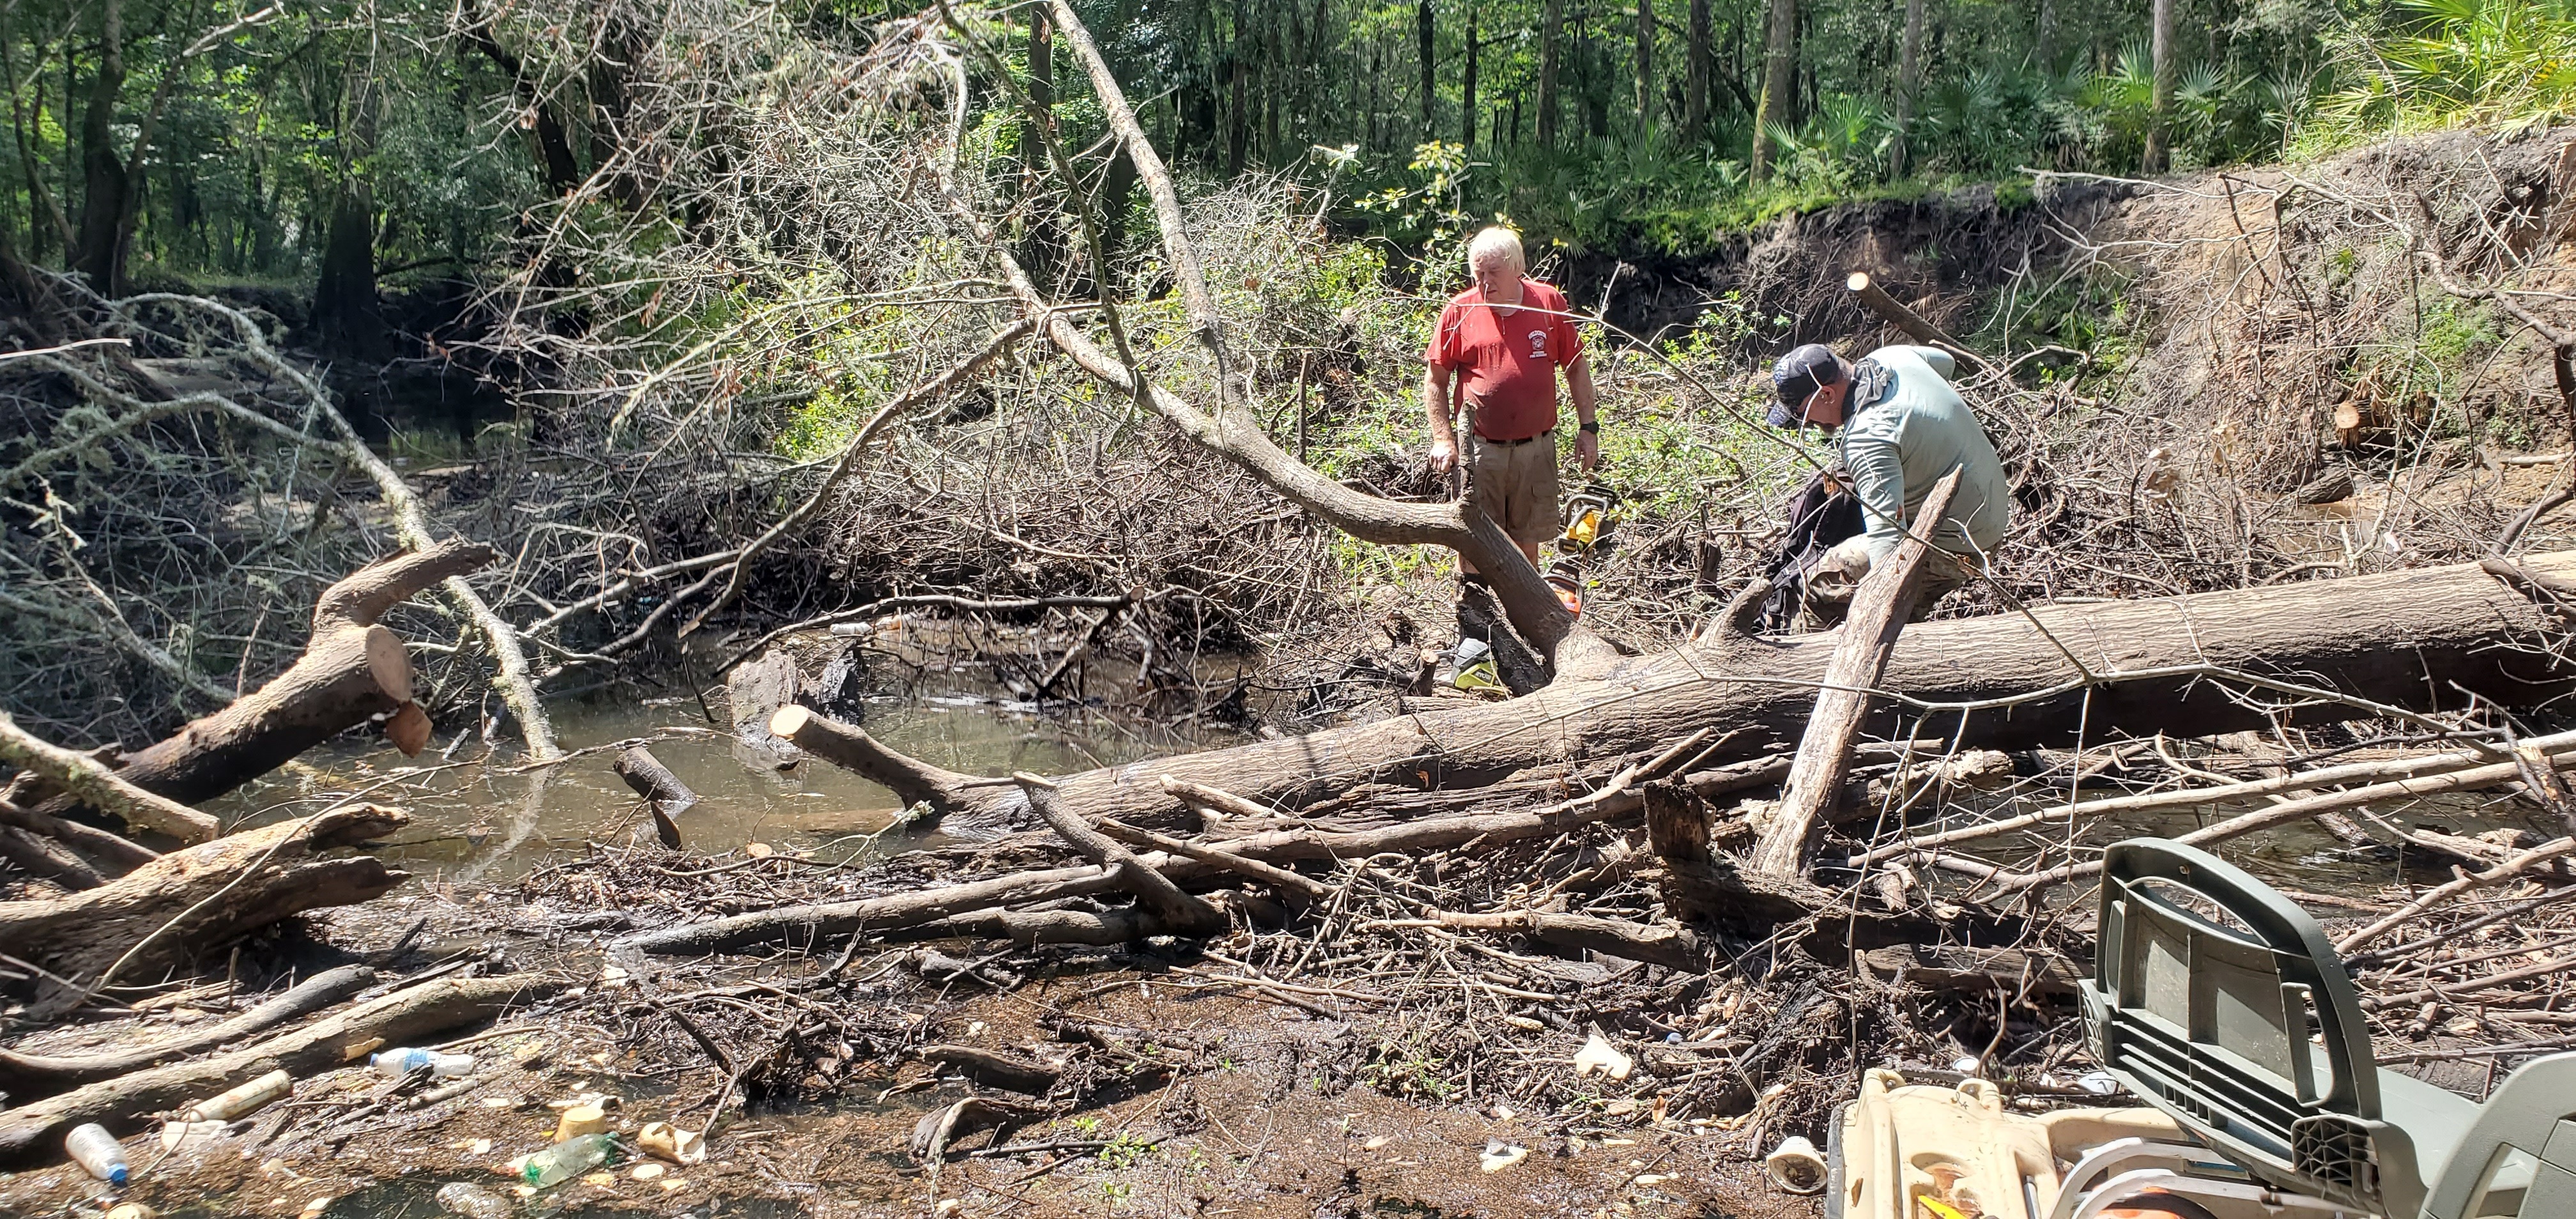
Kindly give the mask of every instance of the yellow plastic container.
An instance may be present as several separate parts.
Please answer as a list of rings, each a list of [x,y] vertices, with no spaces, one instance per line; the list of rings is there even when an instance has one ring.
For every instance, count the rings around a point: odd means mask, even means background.
[[[1843,1219],[1933,1219],[2046,1216],[2057,1202],[2061,1173],[2090,1149],[2122,1138],[2178,1139],[2181,1135],[2172,1120],[2152,1109],[2072,1109],[2034,1116],[2008,1112],[1997,1085],[1981,1078],[1962,1081],[1956,1088],[1905,1084],[1899,1072],[1880,1069],[1864,1074],[1857,1100],[1845,1111],[1839,1132]]]

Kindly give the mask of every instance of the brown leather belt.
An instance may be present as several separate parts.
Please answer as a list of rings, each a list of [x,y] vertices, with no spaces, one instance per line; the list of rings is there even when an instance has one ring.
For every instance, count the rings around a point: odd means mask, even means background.
[[[1514,440],[1500,440],[1477,434],[1475,438],[1484,443],[1504,447],[1513,447],[1529,443],[1542,438],[1552,437],[1554,431],[1550,430],[1534,435]]]

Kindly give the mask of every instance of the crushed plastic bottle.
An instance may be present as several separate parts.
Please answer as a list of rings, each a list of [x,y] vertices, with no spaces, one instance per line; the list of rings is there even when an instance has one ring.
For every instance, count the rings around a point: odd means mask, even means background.
[[[514,1175],[527,1184],[540,1189],[547,1188],[582,1174],[609,1161],[616,1146],[612,1135],[601,1133],[574,1138],[516,1161]]]
[[[467,1075],[473,1070],[474,1060],[471,1055],[441,1053],[423,1048],[397,1048],[376,1053],[369,1058],[370,1065],[378,1074],[391,1078],[401,1078],[426,1065],[435,1077],[447,1078]]]
[[[436,1204],[446,1213],[473,1219],[507,1219],[513,1209],[510,1203],[489,1191],[464,1181],[455,1181],[442,1186],[435,1196]]]
[[[129,1169],[121,1142],[103,1127],[95,1123],[87,1123],[74,1128],[66,1137],[65,1148],[70,1157],[93,1176],[121,1188],[128,1183]]]

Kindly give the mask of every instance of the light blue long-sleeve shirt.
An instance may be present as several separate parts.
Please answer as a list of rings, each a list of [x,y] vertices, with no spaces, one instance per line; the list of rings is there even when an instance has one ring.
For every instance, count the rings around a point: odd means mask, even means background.
[[[1947,379],[1956,369],[1951,354],[1932,347],[1888,346],[1869,355],[1894,378],[1884,397],[1848,419],[1837,440],[1863,509],[1868,549],[1873,565],[1894,551],[1934,484],[1954,468],[1964,471],[1947,513],[1928,539],[1951,553],[1988,552],[2002,540],[2009,521],[2010,488],[1998,456],[1979,422]]]

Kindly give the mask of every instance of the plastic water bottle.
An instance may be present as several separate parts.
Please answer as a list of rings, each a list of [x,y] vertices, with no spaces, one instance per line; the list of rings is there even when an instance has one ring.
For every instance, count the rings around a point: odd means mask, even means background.
[[[74,1128],[66,1138],[65,1148],[70,1157],[93,1176],[120,1188],[127,1184],[129,1169],[121,1142],[100,1125],[90,1122]]]
[[[391,1078],[401,1078],[425,1066],[429,1068],[434,1076],[444,1078],[467,1075],[473,1070],[474,1060],[471,1055],[441,1053],[421,1048],[397,1048],[376,1053],[370,1057],[370,1065],[378,1074]]]
[[[540,1189],[551,1187],[607,1162],[615,1146],[612,1135],[601,1133],[582,1136],[559,1143],[548,1149],[528,1156],[519,1162],[517,1176],[527,1184]]]
[[[436,1193],[435,1200],[439,1207],[448,1214],[463,1216],[467,1219],[508,1219],[513,1209],[509,1203],[492,1193],[466,1182],[449,1182]]]

